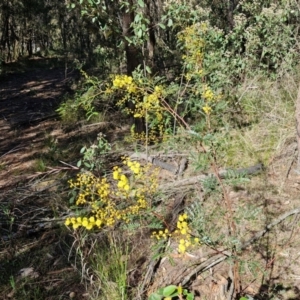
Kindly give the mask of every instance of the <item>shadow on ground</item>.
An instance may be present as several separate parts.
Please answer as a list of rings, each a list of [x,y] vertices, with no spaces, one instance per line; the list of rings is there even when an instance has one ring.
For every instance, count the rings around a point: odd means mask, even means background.
[[[63,187],[65,173],[61,172],[56,178],[40,186],[34,186],[40,180],[32,180],[32,173],[38,179],[37,171],[42,171],[48,166],[37,164],[42,157],[41,164],[45,164],[45,159],[57,153],[57,157],[61,154],[56,135],[59,130],[58,116],[56,111],[65,94],[71,92],[69,87],[77,75],[76,71],[67,71],[62,63],[56,59],[33,59],[4,65],[4,73],[0,78],[0,222],[0,299],[68,299],[71,292],[80,300],[85,289],[80,283],[80,275],[70,264],[68,258],[72,243],[64,226],[50,222],[34,223],[36,217],[41,220],[54,218],[55,211],[59,214],[66,207],[63,198],[64,192]]]

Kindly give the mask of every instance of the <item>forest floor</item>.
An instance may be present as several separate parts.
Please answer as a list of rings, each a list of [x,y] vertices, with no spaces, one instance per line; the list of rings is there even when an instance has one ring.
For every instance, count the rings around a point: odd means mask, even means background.
[[[1,238],[0,255],[0,299],[68,299],[71,292],[82,294],[85,289],[80,283],[80,277],[69,264],[67,248],[64,244],[66,235],[49,222],[51,229],[47,231],[46,225],[36,222],[37,218],[47,220],[54,217],[54,210],[60,215],[62,206],[61,197],[57,197],[60,184],[57,180],[57,176],[47,176],[52,170],[46,167],[59,165],[58,158],[62,159],[61,152],[58,148],[58,140],[63,133],[59,124],[59,117],[55,111],[58,107],[64,95],[70,91],[70,82],[75,73],[65,76],[65,68],[54,59],[43,60],[38,58],[18,63],[13,63],[6,66],[6,71],[0,80],[0,221]],[[31,279],[40,283],[36,285],[31,281],[20,283],[22,277]],[[71,142],[66,138],[62,137],[64,143]],[[58,167],[58,173],[60,167],[65,166],[61,163]],[[59,176],[61,181],[63,176]]]
[[[62,224],[68,211],[67,194],[67,180],[78,172],[76,161],[79,157],[79,151],[85,141],[94,141],[99,133],[99,126],[67,126],[61,123],[55,111],[67,93],[72,93],[70,87],[75,73],[69,73],[62,67],[50,60],[35,59],[13,65],[6,66],[6,71],[0,78],[0,279],[0,299],[103,299],[91,297],[86,274],[81,274],[74,262],[78,253],[71,251],[74,246],[74,237]],[[249,299],[276,299],[293,300],[300,299],[300,242],[299,211],[276,224],[261,238],[252,243],[241,252],[239,257],[240,279],[244,295],[248,295]],[[233,209],[240,218],[238,224],[238,232],[245,242],[283,214],[300,207],[300,175],[295,172],[296,142],[290,139],[273,157],[263,174],[252,177],[248,183],[227,191],[233,205]],[[213,263],[221,257],[232,256],[226,251],[204,245],[183,257],[177,255],[176,245],[169,244],[168,259],[163,259],[156,264],[155,273],[148,285],[149,293],[169,284],[179,284],[184,282],[184,286],[197,295],[196,299],[229,299],[230,281],[233,275],[232,257],[226,260],[221,258],[220,263]],[[142,284],[143,276],[153,262],[149,248],[152,243],[148,235],[141,232],[132,238],[135,245],[130,256],[131,263],[128,275],[131,287],[137,287]],[[193,198],[200,202],[205,201],[204,212],[213,214],[220,205],[214,198],[203,198],[200,182],[192,188]],[[160,180],[173,182],[176,187],[176,178],[163,170],[160,175]],[[244,220],[241,214],[250,207],[257,213]],[[223,227],[222,219],[218,225],[212,215],[210,225],[207,229]],[[194,177],[198,173],[189,166],[183,178]],[[106,133],[111,140],[116,140],[115,130],[109,129]],[[179,193],[176,189],[167,197],[176,198]],[[203,271],[193,272],[193,266],[202,266]],[[184,194],[189,195],[190,191],[184,187]],[[186,202],[192,206],[192,199],[188,198]],[[123,129],[118,129],[121,136]]]

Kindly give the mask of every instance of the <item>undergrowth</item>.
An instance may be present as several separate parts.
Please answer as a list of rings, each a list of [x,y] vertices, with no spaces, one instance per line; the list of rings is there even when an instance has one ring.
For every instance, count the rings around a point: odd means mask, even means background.
[[[273,29],[280,31],[281,21],[293,17],[294,12],[273,4],[266,8],[257,1],[250,3],[242,1],[236,11],[232,30],[221,30],[207,15],[213,11],[206,12],[197,7],[193,10],[186,10],[185,5],[170,0],[166,5],[171,9],[164,17],[171,26],[176,23],[176,30],[171,33],[178,53],[177,59],[180,64],[180,71],[173,76],[153,74],[146,62],[130,74],[117,73],[101,79],[81,70],[84,80],[73,98],[65,98],[57,112],[66,123],[72,123],[84,118],[88,122],[103,120],[108,112],[117,110],[122,112],[126,118],[141,121],[145,130],[139,131],[132,125],[127,138],[131,144],[143,145],[138,149],[146,149],[144,155],[146,162],[121,155],[103,134],[98,135],[97,141],[84,145],[76,141],[81,157],[78,163],[66,164],[75,174],[68,182],[68,193],[69,206],[62,218],[72,238],[69,248],[69,262],[85,286],[91,299],[171,299],[194,299],[191,281],[185,286],[168,284],[149,294],[147,289],[155,282],[155,275],[151,274],[148,283],[144,283],[148,274],[157,271],[165,259],[187,261],[203,251],[215,255],[223,255],[229,280],[224,292],[234,291],[227,298],[247,299],[246,289],[251,283],[261,280],[259,288],[250,297],[255,297],[268,282],[266,278],[271,278],[273,259],[270,254],[277,246],[265,241],[252,247],[249,255],[243,247],[245,241],[271,221],[268,204],[279,191],[267,184],[265,173],[259,177],[262,193],[246,174],[227,172],[227,176],[220,176],[220,169],[247,167],[260,162],[267,166],[294,140],[294,102],[299,75],[291,73],[291,62],[297,55],[290,24],[283,28],[280,44],[274,43]],[[150,163],[155,161],[149,155],[157,149],[161,150],[157,157],[180,154],[188,158],[188,173],[165,175]],[[46,172],[48,157],[59,162],[60,155],[56,140],[49,138],[46,153],[36,160],[35,171]],[[12,276],[10,283],[15,295],[35,299],[47,296],[47,292],[37,289],[30,289],[31,281],[20,281],[18,289]],[[139,13],[133,29],[139,33],[144,21]],[[204,175],[189,185],[179,185],[190,176]],[[181,192],[184,199],[183,207],[171,207]],[[250,202],[248,193],[238,193],[252,189],[258,193]],[[204,271],[207,278],[214,272],[213,265]],[[203,275],[200,271],[193,274],[192,278],[198,279]],[[271,200],[262,196],[265,191],[273,195]],[[268,284],[270,299],[276,294]],[[144,7],[144,1],[138,1],[138,8]],[[139,255],[133,257],[135,248],[139,248]],[[186,21],[180,15],[181,11],[185,13]],[[128,149],[121,149],[128,154]]]
[[[101,232],[109,240],[107,249],[90,248],[89,255],[93,255],[91,272],[87,266],[90,262],[87,255],[81,255],[81,267],[82,276],[96,276],[103,288],[103,293],[121,299],[129,299],[129,288],[126,284],[126,262],[119,258],[127,257],[130,246],[129,240],[123,239],[121,247],[112,236],[115,231],[127,236],[143,228],[151,232],[153,241],[164,241],[159,249],[164,249],[164,243],[171,240],[176,246],[172,251],[183,258],[191,252],[206,248],[218,253],[226,250],[230,252],[226,261],[232,271],[233,293],[240,299],[245,298],[241,280],[245,274],[253,280],[258,272],[262,277],[265,271],[256,257],[244,257],[242,247],[245,237],[252,237],[243,229],[246,225],[258,229],[254,224],[263,226],[265,221],[265,212],[259,206],[248,204],[244,198],[238,204],[233,201],[230,191],[248,189],[250,181],[246,174],[229,173],[224,179],[219,176],[220,166],[240,168],[261,162],[267,165],[277,156],[293,134],[293,120],[295,84],[286,84],[291,78],[284,77],[275,81],[260,74],[251,76],[235,88],[233,97],[227,97],[222,84],[208,75],[205,62],[206,52],[211,50],[206,39],[213,29],[207,22],[200,22],[187,27],[178,34],[178,46],[182,52],[183,68],[179,78],[169,83],[166,78],[157,76],[150,77],[144,70],[138,69],[130,75],[116,74],[102,82],[83,74],[92,86],[91,93],[84,93],[83,107],[89,101],[85,109],[87,118],[94,113],[92,104],[95,97],[100,95],[110,103],[117,106],[125,114],[144,121],[145,128],[144,132],[137,132],[133,126],[130,132],[130,140],[145,144],[146,156],[152,144],[159,144],[167,153],[170,149],[180,152],[187,151],[194,172],[206,171],[212,174],[199,182],[200,188],[195,184],[184,213],[177,215],[175,230],[170,228],[159,208],[158,173],[148,165],[123,157],[123,166],[117,165],[109,172],[100,177],[93,174],[92,170],[79,173],[76,179],[69,181],[72,195],[71,204],[76,205],[76,213],[66,219],[65,224],[71,227],[77,242],[93,232]],[[162,287],[156,294],[157,299],[166,299],[179,296],[183,299],[192,299],[192,294],[184,287],[185,294],[175,286]],[[139,299],[145,297],[146,293],[136,288]],[[86,246],[83,242],[78,251],[82,253]],[[237,114],[241,114],[240,122],[235,122]],[[96,297],[106,297],[99,290]],[[245,265],[251,270],[250,274],[246,274]],[[93,156],[95,152],[90,152],[90,159],[94,161]],[[201,196],[194,191],[201,188]],[[111,257],[107,256],[106,251],[111,251]],[[160,189],[160,194],[169,192]],[[62,106],[61,113],[67,108]],[[233,118],[230,111],[234,111]]]

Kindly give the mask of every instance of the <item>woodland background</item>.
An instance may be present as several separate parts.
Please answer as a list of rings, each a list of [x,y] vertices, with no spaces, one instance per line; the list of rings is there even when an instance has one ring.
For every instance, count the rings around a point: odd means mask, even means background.
[[[1,129],[0,150],[0,299],[300,299],[299,188],[300,183],[298,154],[300,125],[299,61],[300,51],[300,4],[298,0],[266,1],[232,0],[220,1],[132,0],[128,1],[76,0],[3,0],[0,5],[0,123]]]

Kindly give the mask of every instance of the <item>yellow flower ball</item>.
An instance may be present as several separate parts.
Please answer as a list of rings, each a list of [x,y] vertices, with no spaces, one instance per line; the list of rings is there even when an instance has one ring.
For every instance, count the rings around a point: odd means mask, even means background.
[[[88,222],[87,218],[84,218],[82,222],[82,225],[83,227],[87,227],[89,223]]]
[[[119,181],[117,185],[119,189],[122,189],[125,185],[126,183],[123,181]]]
[[[122,174],[120,178],[120,180],[124,182],[125,183],[129,182],[128,181],[127,177],[123,174]]]
[[[72,223],[71,222],[70,218],[67,218],[65,222],[65,225],[68,226]]]
[[[187,234],[187,230],[184,228],[185,229],[181,229],[181,231],[180,231],[182,235],[186,235]]]
[[[78,223],[74,223],[76,224],[73,224],[73,228],[74,230],[77,229],[80,225]]]
[[[185,242],[185,246],[188,248],[191,244],[191,242],[187,240]]]
[[[186,249],[186,247],[182,244],[181,243],[178,247],[178,252],[181,253],[185,253]]]
[[[89,223],[86,227],[87,230],[91,230],[93,228],[93,224],[91,223]]]
[[[180,222],[184,221],[184,219],[183,215],[180,215],[178,219]]]
[[[206,104],[203,108],[202,106],[203,112],[204,110],[205,114],[209,115],[211,113],[212,109],[211,107]]]
[[[117,170],[113,172],[113,179],[118,180],[120,178],[120,174],[119,174],[118,170]]]

